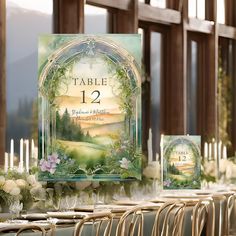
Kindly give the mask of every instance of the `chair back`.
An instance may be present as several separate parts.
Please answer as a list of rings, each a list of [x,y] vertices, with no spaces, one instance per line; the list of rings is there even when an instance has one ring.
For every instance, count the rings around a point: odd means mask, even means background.
[[[207,199],[203,200],[204,199],[199,199],[199,200],[195,206],[194,205],[192,216],[192,236],[200,236],[202,233],[205,226],[206,226],[206,235],[210,236],[214,236],[215,230],[215,213],[213,201],[211,199]]]
[[[46,236],[46,230],[42,227],[38,225],[28,225],[23,227],[22,227],[17,231],[16,236],[18,236],[24,232],[27,231],[31,230],[32,231],[40,231],[42,236]]]
[[[139,205],[127,211],[120,217],[116,230],[116,236],[143,236],[144,234],[144,220],[145,214],[146,214],[150,212],[155,212],[160,208],[160,204],[152,204],[154,203],[150,204]]]
[[[176,236],[182,236],[183,232],[183,227],[184,213],[186,205],[184,202],[174,201],[167,201],[160,207],[156,214],[155,218],[152,232],[152,236],[167,236],[171,235]]]
[[[89,235],[94,232],[96,233],[92,235],[101,236],[101,235],[106,236],[110,236],[111,232],[111,231],[113,216],[111,213],[107,212],[102,212],[98,213],[90,214],[79,221],[75,226],[74,232],[74,236],[81,236],[84,230],[85,231],[87,232],[83,235]],[[85,229],[85,226],[90,226],[86,228],[88,229]]]

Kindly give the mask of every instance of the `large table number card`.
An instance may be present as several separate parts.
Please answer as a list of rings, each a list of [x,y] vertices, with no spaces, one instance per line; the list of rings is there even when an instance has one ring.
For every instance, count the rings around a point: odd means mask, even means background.
[[[119,35],[107,35],[44,35],[39,38],[39,112],[40,116],[39,129],[40,160],[39,165],[40,170],[39,179],[44,180],[104,180],[141,179],[141,109],[141,40],[139,34]]]
[[[201,145],[201,140],[200,136],[191,136],[163,136],[162,144],[161,146],[162,152],[163,158],[162,156],[163,166],[163,189],[199,189],[201,185],[200,184],[201,157],[200,147]]]

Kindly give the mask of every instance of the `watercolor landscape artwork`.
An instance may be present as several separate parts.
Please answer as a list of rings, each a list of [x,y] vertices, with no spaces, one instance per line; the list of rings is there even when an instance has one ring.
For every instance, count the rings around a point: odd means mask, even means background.
[[[140,35],[44,35],[40,37],[39,44],[39,140],[40,148],[39,152],[40,160],[39,166],[40,170],[39,178],[43,180],[108,180],[141,179],[141,173],[141,103],[141,62]]]
[[[163,149],[162,151],[163,155],[162,159],[163,165],[163,189],[200,189],[201,185],[201,136],[193,136],[189,135],[185,136],[175,135],[170,136],[166,135],[163,138]]]

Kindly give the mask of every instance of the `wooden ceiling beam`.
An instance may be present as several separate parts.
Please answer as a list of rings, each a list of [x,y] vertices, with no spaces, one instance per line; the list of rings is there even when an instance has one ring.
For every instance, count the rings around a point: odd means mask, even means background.
[[[141,3],[139,3],[139,11],[138,16],[139,20],[153,22],[159,22],[169,24],[173,23],[176,24],[180,24],[181,22],[181,13],[178,11],[170,9],[164,9],[156,7],[151,6],[147,4]]]
[[[230,38],[231,39],[235,39],[236,41],[236,28],[231,26],[228,26],[223,24],[219,24],[219,32],[218,32],[220,37]]]
[[[130,1],[132,0],[117,0],[113,1],[109,0],[86,0],[86,3],[92,5],[102,7],[107,7],[123,10],[129,10],[130,8]]]

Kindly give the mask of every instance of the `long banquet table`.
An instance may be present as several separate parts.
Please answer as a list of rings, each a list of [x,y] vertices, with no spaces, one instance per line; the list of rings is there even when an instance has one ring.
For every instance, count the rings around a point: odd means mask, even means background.
[[[235,192],[230,190],[222,189],[215,190],[187,191],[164,191],[160,192],[156,198],[149,200],[152,202],[163,200],[163,201],[174,200],[179,200],[181,201],[198,199],[211,198],[213,199],[215,208],[215,235],[218,236],[225,235],[227,230],[234,227],[233,223],[235,222],[236,216],[236,210],[235,206],[229,208],[228,204],[228,200],[230,196],[234,196]],[[54,229],[48,231],[47,235],[53,235],[60,236],[69,235],[73,235],[74,229],[75,224],[55,224]],[[184,236],[191,236],[191,218],[193,207],[190,206],[185,209],[183,230],[184,232]],[[152,211],[149,213],[145,214],[144,221],[144,228],[145,236],[151,235],[152,227],[154,221],[155,215]],[[112,234],[110,235],[115,235],[116,228],[118,220],[114,220],[112,227]],[[31,233],[24,233],[29,236],[34,236],[41,235],[41,233],[33,232]],[[90,226],[86,226],[85,231],[82,235],[88,235],[88,231],[90,230]],[[112,209],[112,205],[104,205],[104,208]],[[5,233],[5,235],[10,236],[16,234],[13,232],[11,233]],[[4,215],[0,213],[0,218],[3,220]],[[100,211],[103,211],[103,206],[100,206]],[[229,214],[232,218],[227,218]],[[1,223],[0,228],[1,230]],[[147,203],[147,201],[144,202]]]

